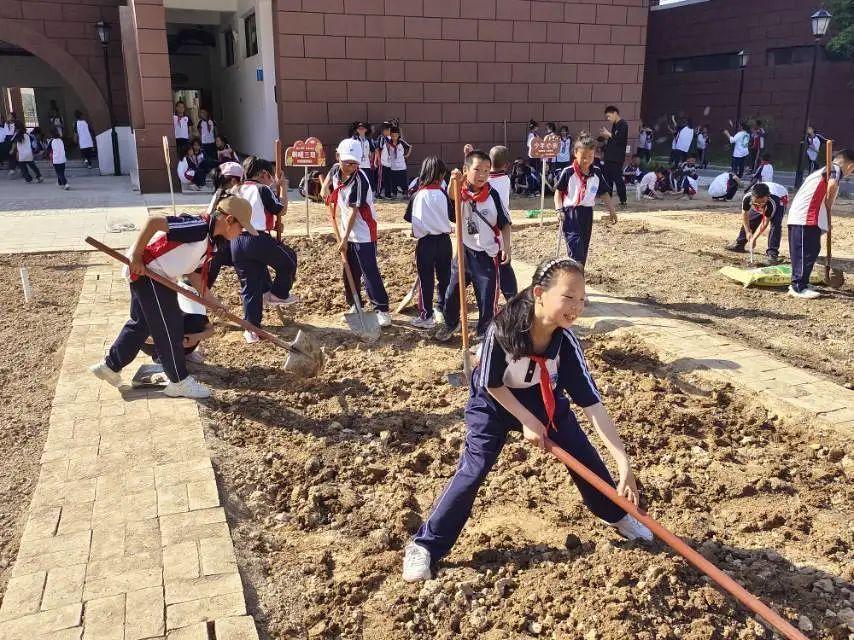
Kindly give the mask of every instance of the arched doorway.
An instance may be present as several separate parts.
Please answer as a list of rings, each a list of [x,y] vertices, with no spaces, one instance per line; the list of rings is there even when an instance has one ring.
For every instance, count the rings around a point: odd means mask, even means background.
[[[0,20],[0,40],[12,44],[28,51],[52,67],[77,94],[85,107],[89,120],[96,132],[106,130],[110,125],[107,103],[101,90],[92,77],[77,60],[65,50],[40,33],[26,27],[14,20]]]

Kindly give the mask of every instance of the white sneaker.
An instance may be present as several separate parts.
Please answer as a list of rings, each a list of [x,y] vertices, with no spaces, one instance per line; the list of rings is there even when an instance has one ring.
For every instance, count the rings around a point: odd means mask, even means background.
[[[268,306],[288,306],[299,302],[300,300],[298,296],[291,294],[285,299],[280,298],[271,292],[266,292],[263,297],[264,304]]]
[[[640,539],[647,542],[653,541],[654,537],[651,531],[630,514],[626,514],[622,519],[615,523],[609,523],[612,527],[616,528],[619,534],[628,540],[633,540]]]
[[[204,354],[196,350],[185,356],[186,361],[197,364],[201,364],[204,362],[205,358]]]
[[[817,298],[822,296],[818,291],[813,288],[806,288],[799,292],[795,290],[792,286],[789,286],[788,291],[788,295],[792,297],[803,299],[812,299]]]
[[[432,578],[431,566],[431,559],[429,551],[423,547],[411,541],[406,547],[403,565],[403,579],[407,582],[415,582],[428,580]]]
[[[441,342],[445,342],[449,340],[454,334],[460,330],[462,324],[458,323],[453,329],[449,329],[445,323],[443,323],[434,335],[435,339]]]
[[[244,338],[247,343],[252,344],[258,343],[260,341],[260,337],[256,333],[251,331],[246,330],[242,333]]]
[[[210,390],[204,385],[196,380],[193,376],[189,376],[176,383],[170,382],[164,390],[164,394],[170,397],[184,397],[194,399],[202,399],[209,398],[211,394]]]
[[[391,325],[392,321],[389,313],[382,311],[377,311],[376,313],[379,326],[382,327],[386,327]]]
[[[434,306],[433,311],[433,317],[436,324],[444,324],[444,316],[442,310]]]
[[[43,183],[44,181],[43,177],[41,176],[40,176],[36,178],[36,182],[39,183]]]
[[[70,190],[70,184],[66,183],[63,188],[65,190]]]
[[[91,372],[100,379],[117,388],[121,386],[122,382],[120,373],[114,371],[107,366],[105,362],[102,362],[89,366],[90,373]]]
[[[410,322],[411,326],[422,329],[431,329],[435,326],[436,322],[433,316],[422,320],[419,316],[415,316]]]

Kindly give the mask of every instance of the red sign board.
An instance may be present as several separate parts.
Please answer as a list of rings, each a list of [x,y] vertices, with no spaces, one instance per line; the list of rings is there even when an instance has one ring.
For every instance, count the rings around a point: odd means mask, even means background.
[[[550,134],[544,138],[534,137],[531,142],[530,156],[537,158],[551,158],[556,157],[560,149],[560,139],[557,135]]]
[[[285,152],[285,164],[288,166],[299,166],[304,167],[325,165],[325,155],[322,143],[316,138],[310,137],[304,141],[300,140],[296,141],[292,146],[287,148]]]

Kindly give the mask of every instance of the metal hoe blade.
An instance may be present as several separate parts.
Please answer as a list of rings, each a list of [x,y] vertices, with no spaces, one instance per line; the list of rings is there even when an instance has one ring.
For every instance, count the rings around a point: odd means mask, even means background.
[[[321,349],[301,330],[299,330],[295,339],[291,344],[284,367],[286,372],[307,377],[312,377],[318,374],[322,369],[325,362],[325,357]]]

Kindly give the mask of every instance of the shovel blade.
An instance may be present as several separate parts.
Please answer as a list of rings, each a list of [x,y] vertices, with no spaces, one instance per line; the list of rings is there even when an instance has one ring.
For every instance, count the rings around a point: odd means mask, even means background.
[[[361,313],[346,313],[344,316],[345,322],[350,330],[362,339],[371,342],[378,340],[380,335],[380,328],[377,316],[375,312],[367,312],[363,310]]]
[[[318,374],[322,369],[325,362],[325,357],[322,351],[306,333],[300,330],[292,344],[293,348],[289,353],[284,366],[286,372],[291,373],[305,377],[312,377]]]

